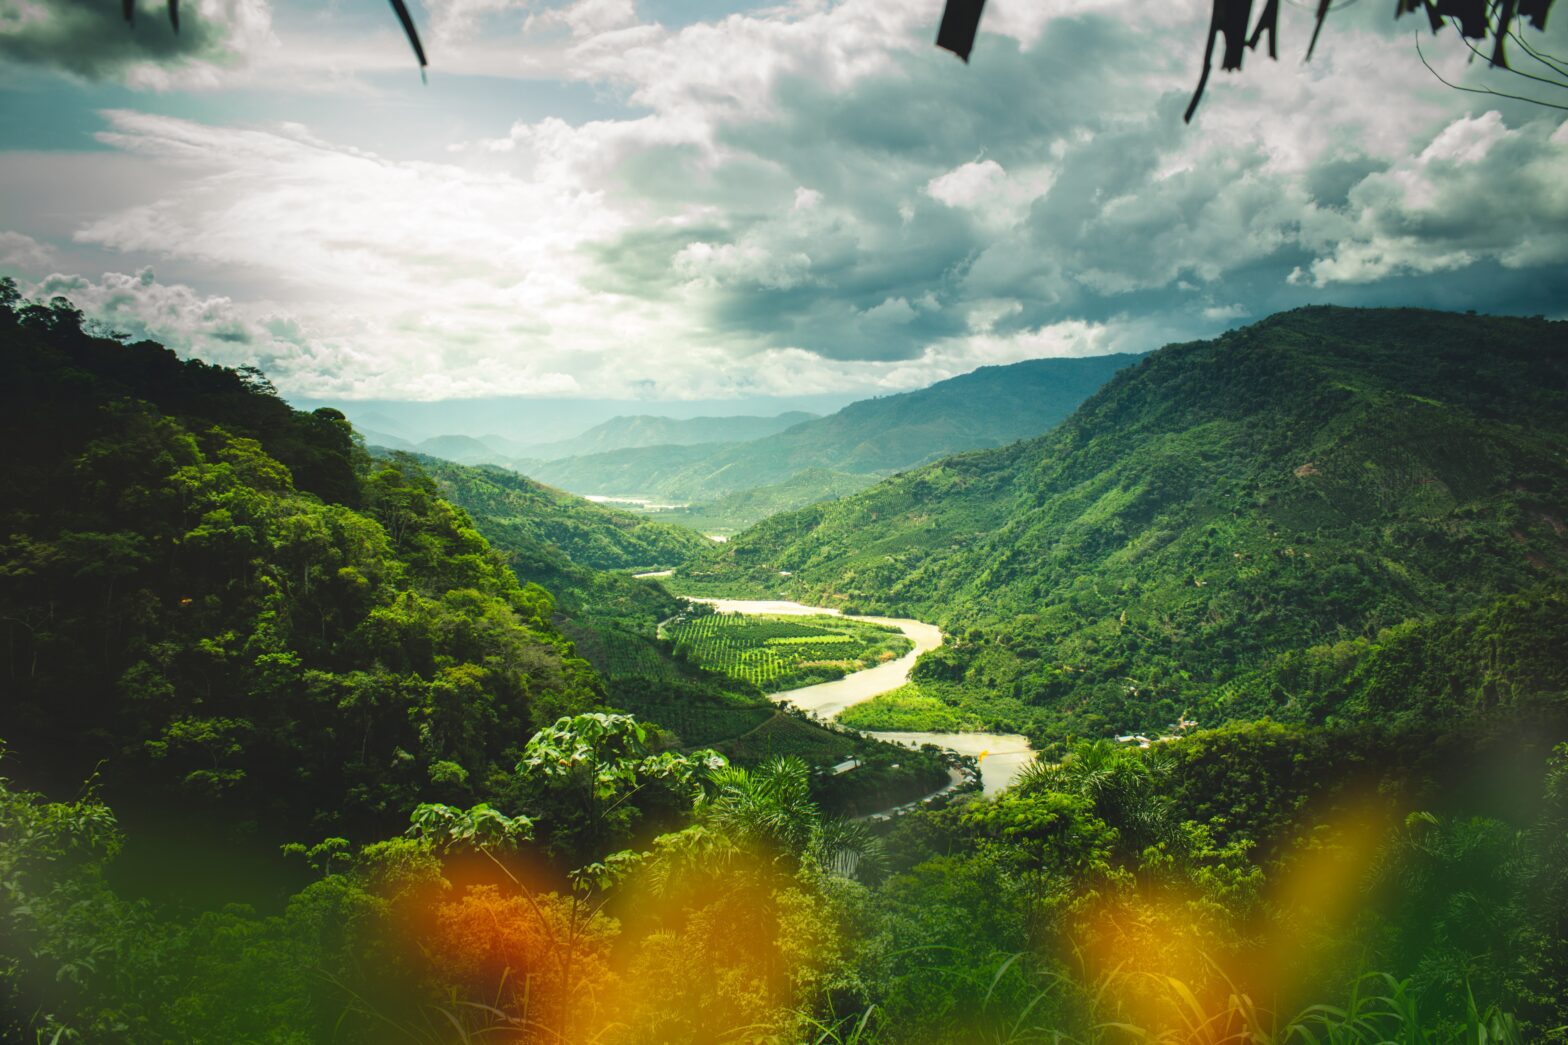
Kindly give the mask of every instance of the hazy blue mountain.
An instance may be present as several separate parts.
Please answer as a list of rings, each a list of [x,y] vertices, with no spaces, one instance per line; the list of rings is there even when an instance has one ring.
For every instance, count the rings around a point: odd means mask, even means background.
[[[421,440],[415,447],[419,453],[468,465],[507,463],[505,455],[499,454],[490,446],[478,439],[464,435],[441,435]]]
[[[417,450],[416,444],[393,434],[368,428],[355,423],[354,427],[357,433],[364,438],[365,442],[369,445],[389,449],[413,452]]]
[[[856,402],[830,416],[800,423],[780,433],[747,442],[705,447],[653,447],[614,451],[544,463],[527,462],[529,473],[540,480],[579,493],[637,493],[683,501],[704,501],[744,490],[783,483],[808,468],[862,475],[887,475],[967,450],[995,447],[1043,433],[1064,419],[1117,371],[1138,360],[1138,355],[1121,354],[1085,358],[1032,360],[1005,366],[985,367],[920,390]]]
[[[487,438],[492,446],[514,457],[548,461],[631,448],[665,445],[681,446],[749,441],[768,436],[820,416],[806,411],[791,411],[768,417],[744,415],[736,416],[681,418],[647,415],[621,416],[602,423],[571,439],[525,446],[508,442],[511,450]]]
[[[824,416],[856,400],[856,394],[847,392],[693,400],[553,398],[516,395],[423,401],[386,399],[346,400],[294,396],[287,399],[294,407],[308,411],[324,406],[340,409],[357,428],[384,432],[413,443],[445,434],[464,435],[490,442],[495,435],[518,445],[492,447],[508,455],[531,445],[572,438],[612,419],[637,414],[683,419],[737,415],[768,417],[795,410]]]

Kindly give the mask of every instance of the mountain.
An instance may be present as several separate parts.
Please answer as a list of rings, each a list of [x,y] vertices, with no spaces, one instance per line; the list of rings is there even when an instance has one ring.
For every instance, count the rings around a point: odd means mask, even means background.
[[[419,457],[419,463],[449,500],[484,522],[493,543],[499,543],[492,534],[515,531],[518,540],[557,549],[568,561],[596,570],[653,570],[674,566],[706,551],[712,542],[689,529],[656,521],[644,515],[614,510],[542,485],[507,469],[490,466],[465,466],[431,457]]]
[[[683,501],[705,501],[744,490],[787,482],[802,470],[819,469],[863,475],[884,475],[923,464],[959,451],[999,446],[1044,432],[1062,420],[1116,372],[1137,361],[1137,356],[1124,354],[1074,359],[1032,360],[1006,366],[985,367],[920,390],[856,402],[827,417],[807,421],[765,438],[714,447],[645,447],[527,465],[531,476],[573,492],[641,494]]]
[[[166,852],[181,874],[200,878],[202,862],[152,840],[172,835],[206,850],[236,845],[259,860],[276,855],[278,842],[329,836],[374,837],[402,831],[420,801],[489,802],[514,765],[521,740],[561,716],[604,707],[601,681],[555,625],[550,594],[518,580],[487,542],[410,461],[373,461],[359,449],[341,412],[291,410],[259,373],[206,365],[149,342],[124,344],[83,331],[79,311],[57,304],[0,308],[0,425],[8,455],[0,487],[0,734],[9,748],[6,775],[74,795],[88,779],[146,831],[147,853]]]
[[[811,468],[799,472],[780,483],[748,489],[725,495],[701,505],[657,512],[655,516],[707,534],[730,535],[768,517],[857,492],[876,482],[875,477]]]
[[[912,707],[932,699],[994,725],[1028,729],[1038,736],[1162,727],[1221,685],[1294,649],[1368,639],[1405,621],[1470,612],[1538,585],[1562,586],[1568,564],[1568,323],[1422,311],[1314,307],[1285,313],[1211,341],[1169,346],[1116,376],[1057,429],[1028,443],[957,456],[895,477],[854,496],[767,520],[718,549],[687,583],[777,591],[808,601],[914,613],[942,622],[954,641],[921,661]]]
[[[678,446],[748,441],[771,435],[819,416],[805,411],[792,411],[770,417],[752,416],[700,417],[681,419],[651,415],[619,416],[602,423],[571,439],[528,446],[518,445],[508,452],[514,457],[538,460],[550,460],[608,452],[628,448],[668,445]]]
[[[505,458],[481,440],[465,435],[442,435],[420,440],[414,447],[419,453],[464,464],[504,463]]]
[[[669,497],[681,499],[664,492],[668,486],[664,478],[706,460],[715,453],[713,444],[696,444],[629,448],[605,453],[552,461],[524,460],[516,462],[519,469],[542,482],[579,494]]]
[[[691,530],[662,523],[646,516],[611,510],[543,486],[507,470],[398,455],[396,464],[425,468],[442,494],[468,514],[474,525],[523,582],[542,587],[554,596],[552,621],[600,675],[610,704],[668,729],[681,746],[710,745],[747,764],[786,750],[819,766],[832,766],[853,755],[870,763],[850,793],[837,793],[826,780],[818,783],[830,804],[871,800],[866,795],[915,795],[927,792],[946,775],[935,756],[891,747],[778,711],[755,686],[700,667],[659,636],[660,623],[690,609],[654,579],[639,579],[615,570],[673,564],[698,555],[712,543]]]
[[[397,436],[376,430],[366,428],[355,422],[353,428],[363,438],[368,446],[377,447],[386,449],[413,452],[417,451],[417,445]]]
[[[554,490],[504,469],[423,458],[418,460],[445,496],[469,514],[476,527],[503,557],[519,579],[544,587],[554,595],[554,622],[602,676],[611,703],[676,730],[686,743],[708,743],[750,731],[774,713],[756,690],[713,675],[674,657],[671,646],[657,638],[657,624],[681,612],[685,605],[658,584],[610,570],[671,565],[703,551],[711,542],[692,531],[606,508]]]

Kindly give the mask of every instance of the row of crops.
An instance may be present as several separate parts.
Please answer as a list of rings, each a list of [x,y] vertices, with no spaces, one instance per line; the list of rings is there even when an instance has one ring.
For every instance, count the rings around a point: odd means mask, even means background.
[[[833,679],[906,652],[911,643],[896,629],[832,617],[792,618],[711,614],[672,623],[666,633],[675,643],[677,653],[691,662],[766,689],[786,689]]]

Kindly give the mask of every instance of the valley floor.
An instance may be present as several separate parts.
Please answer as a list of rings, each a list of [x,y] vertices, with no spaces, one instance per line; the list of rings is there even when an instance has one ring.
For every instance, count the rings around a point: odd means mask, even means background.
[[[906,685],[919,655],[942,646],[943,636],[938,627],[915,619],[854,615],[846,618],[896,628],[915,644],[909,652],[897,659],[829,682],[767,694],[770,698],[832,720],[844,710]],[[984,793],[993,794],[1005,789],[1033,760],[1034,753],[1026,736],[1012,734],[903,731],[898,732],[860,731],[872,738],[911,747],[930,745],[978,759]],[[845,616],[841,611],[780,600],[756,600],[696,597],[688,600],[709,605],[719,612],[754,615]]]

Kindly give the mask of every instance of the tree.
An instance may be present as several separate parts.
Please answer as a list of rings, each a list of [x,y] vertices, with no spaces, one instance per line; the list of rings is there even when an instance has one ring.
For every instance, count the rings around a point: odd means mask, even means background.
[[[1396,0],[1395,16],[1424,11],[1434,33],[1451,24],[1474,54],[1487,59],[1491,67],[1507,70],[1529,80],[1568,90],[1568,62],[1535,48],[1518,33],[1517,20],[1524,19],[1537,31],[1543,31],[1552,0]],[[1267,0],[1255,23],[1251,19],[1253,0],[1214,0],[1199,80],[1183,119],[1190,122],[1201,100],[1209,78],[1217,41],[1224,38],[1220,67],[1227,71],[1240,71],[1246,49],[1255,50],[1266,34],[1270,58],[1278,60],[1277,28],[1280,0]],[[955,53],[967,63],[977,33],[984,0],[947,0],[937,40],[937,45]],[[1511,38],[1538,68],[1545,67],[1546,77],[1509,66],[1504,44]],[[1314,30],[1305,55],[1309,61],[1334,0],[1317,0]],[[1567,110],[1566,105],[1484,89],[1462,87],[1443,81],[1459,90],[1496,95]],[[1483,55],[1471,40],[1486,41],[1492,39],[1491,56]],[[1417,45],[1422,62],[1432,69]]]

